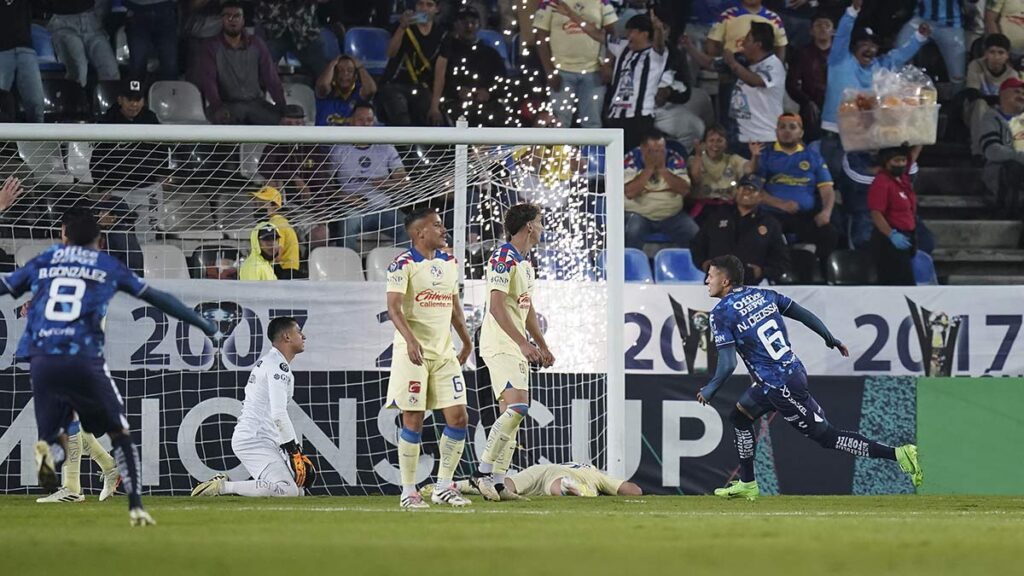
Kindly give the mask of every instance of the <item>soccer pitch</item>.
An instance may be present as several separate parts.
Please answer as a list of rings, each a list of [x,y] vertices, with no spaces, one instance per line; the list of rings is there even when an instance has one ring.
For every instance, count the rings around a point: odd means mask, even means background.
[[[149,575],[364,574],[560,574],[829,574],[998,574],[1016,572],[1024,527],[1024,497],[953,497],[919,496],[863,497],[765,497],[755,502],[717,500],[711,497],[571,498],[540,498],[520,503],[484,503],[477,496],[469,509],[433,508],[429,511],[407,512],[397,509],[397,497],[316,497],[282,500],[219,498],[150,497],[144,501],[160,525],[142,529],[129,528],[124,497],[100,504],[93,496],[81,504],[35,504],[34,497],[7,496],[0,499],[0,574],[13,575],[66,573],[76,575],[134,573]]]

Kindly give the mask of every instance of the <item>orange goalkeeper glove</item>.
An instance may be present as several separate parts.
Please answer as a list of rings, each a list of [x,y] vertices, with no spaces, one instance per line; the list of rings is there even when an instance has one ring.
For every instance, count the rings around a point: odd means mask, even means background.
[[[288,453],[289,463],[292,469],[296,484],[304,488],[308,488],[312,486],[316,478],[317,473],[312,461],[299,450],[295,442],[289,442],[281,447]]]

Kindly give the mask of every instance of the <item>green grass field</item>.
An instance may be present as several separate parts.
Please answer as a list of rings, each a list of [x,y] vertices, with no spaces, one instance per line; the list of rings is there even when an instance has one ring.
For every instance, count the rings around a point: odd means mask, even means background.
[[[0,575],[11,576],[31,574],[102,575],[133,573],[144,575],[241,575],[274,574],[285,576],[388,574],[414,575],[583,574],[645,575],[650,574],[817,574],[1020,574],[1018,555],[1024,548],[1024,498],[908,496],[876,497],[764,497],[756,502],[715,500],[711,497],[573,498],[535,498],[532,502],[491,504],[478,501],[464,511],[436,507],[422,512],[401,512],[394,497],[322,497],[284,500],[157,498],[146,498],[146,505],[160,525],[143,529],[129,528],[124,497],[100,505],[92,496],[86,503],[37,505],[29,496],[0,496]]]

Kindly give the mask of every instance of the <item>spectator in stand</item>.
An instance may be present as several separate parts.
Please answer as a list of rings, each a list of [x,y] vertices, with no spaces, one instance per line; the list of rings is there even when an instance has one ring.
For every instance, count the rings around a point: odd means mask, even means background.
[[[606,128],[620,128],[624,131],[625,147],[631,149],[639,145],[643,136],[654,130],[654,111],[656,107],[656,96],[662,75],[667,67],[669,54],[665,44],[664,27],[653,11],[650,15],[638,15],[631,18],[625,26],[629,37],[624,41],[609,39],[608,50],[616,57],[610,86],[611,95],[608,101]]]
[[[436,0],[416,0],[416,11],[404,11],[388,45],[389,61],[383,77],[377,100],[384,114],[384,121],[393,126],[425,126],[429,124],[428,115],[430,108],[435,64],[446,34],[442,26],[436,24],[438,5]]]
[[[269,222],[260,222],[252,231],[250,237],[251,245],[249,254],[243,262],[239,270],[239,279],[243,281],[266,281],[277,280],[274,265],[277,260],[280,250],[280,235],[275,225]]]
[[[815,16],[810,32],[811,42],[796,50],[793,56],[793,63],[788,72],[786,85],[788,94],[800,107],[800,112],[805,127],[807,141],[819,140],[820,135],[821,111],[824,104],[828,74],[828,58],[833,42],[834,26],[828,16],[822,13]]]
[[[880,150],[878,154],[881,168],[871,185],[868,194],[868,203],[874,227],[871,243],[871,250],[877,267],[879,283],[883,285],[915,285],[912,260],[917,250],[916,227],[916,217],[917,201],[907,168],[913,162],[910,147],[904,146]]]
[[[222,4],[222,34],[205,40],[198,64],[197,83],[208,103],[207,117],[215,124],[224,124],[274,125],[279,123],[285,107],[285,98],[282,85],[277,73],[277,65],[263,40],[246,32],[243,8],[239,2],[228,0]],[[268,103],[264,97],[265,92],[269,93],[275,104]]]
[[[398,245],[409,241],[402,222],[404,217],[397,208],[390,207],[396,203],[391,196],[407,177],[400,157],[394,146],[381,144],[367,145],[333,145],[330,155],[331,168],[342,195],[342,201],[351,205],[361,213],[331,224],[331,236],[336,242],[339,238],[344,246],[359,250],[359,236],[365,232],[383,232],[393,238]],[[366,103],[361,103],[356,106],[352,121],[354,127],[373,127],[375,122],[374,108]]]
[[[879,68],[898,69],[911,60],[928,38],[932,30],[925,21],[920,24],[917,31],[907,43],[883,55],[878,57],[879,41],[870,28],[854,28],[855,22],[863,4],[863,0],[853,0],[842,17],[833,42],[834,49],[830,51],[828,63],[828,79],[824,107],[822,111],[822,154],[831,171],[836,174],[842,174],[842,160],[844,152],[838,134],[837,117],[844,90],[871,90],[873,73]]]
[[[967,49],[962,14],[961,0],[919,0],[915,16],[903,26],[897,38],[897,46],[903,46],[917,33],[921,23],[928,22],[931,28],[931,38],[936,44],[944,60],[949,79],[957,91],[963,87],[967,62]]]
[[[95,68],[99,81],[119,80],[120,74],[110,40],[95,9],[95,0],[49,0],[44,4],[52,14],[48,26],[57,57],[66,66],[66,78],[85,88],[88,78],[88,70],[90,64]]]
[[[1024,0],[987,0],[985,12],[985,30],[987,34],[1001,33],[1009,39],[1011,44],[1011,52],[1015,58],[1024,55]]]
[[[694,261],[706,272],[709,268],[711,260],[719,256],[730,254],[735,255],[745,266],[745,277],[752,286],[766,279],[775,283],[789,268],[789,255],[780,224],[774,217],[760,209],[762,199],[763,179],[756,175],[745,175],[735,188],[735,204],[711,210],[690,246]]]
[[[136,78],[143,78],[147,75],[149,59],[154,56],[159,60],[157,79],[164,81],[177,80],[179,73],[178,3],[174,0],[126,0],[125,5],[128,10],[126,25],[126,32],[130,57],[129,68],[130,75]]]
[[[0,3],[0,89],[7,91],[16,88],[25,112],[25,121],[41,123],[44,118],[44,99],[42,82],[37,55],[33,47],[31,34],[32,6],[31,0],[6,0]]]
[[[690,142],[703,136],[706,127],[703,120],[686,105],[691,96],[691,91],[682,80],[683,75],[672,69],[666,69],[662,76],[655,98],[656,107],[654,111],[655,127],[672,139],[682,142]]]
[[[745,159],[739,155],[728,153],[727,131],[722,125],[713,125],[706,129],[703,141],[694,142],[693,154],[688,159],[689,174],[693,193],[691,199],[696,202],[691,214],[700,221],[711,208],[717,205],[734,203],[736,182],[752,171],[751,161]]]
[[[802,0],[764,0],[764,4],[767,8],[780,16],[788,41],[788,47],[792,51],[802,48],[811,42],[811,30],[818,4],[818,1]]]
[[[641,145],[627,153],[625,160],[625,246],[642,250],[647,235],[658,232],[668,235],[676,247],[687,247],[700,228],[695,221],[683,210],[684,200],[691,190],[684,158],[674,150],[667,149],[664,136],[659,132],[653,129],[641,139]]]
[[[445,123],[445,115],[451,124],[464,115],[471,126],[500,126],[505,124],[506,115],[497,99],[498,87],[503,81],[506,74],[505,61],[494,48],[479,40],[480,16],[474,8],[463,7],[457,12],[454,22],[454,32],[443,44],[435,65],[432,100],[428,116],[432,124],[439,125]]]
[[[111,106],[98,122],[102,124],[160,124],[157,114],[145,106],[145,91],[143,82],[135,78],[123,81],[116,100],[118,106]]]
[[[262,0],[257,3],[256,19],[275,63],[290,52],[294,53],[303,66],[313,74],[323,71],[335,54],[328,55],[326,46],[321,34],[320,24],[317,18],[317,8],[318,0]]]
[[[124,199],[107,194],[94,205],[98,221],[103,231],[103,249],[123,263],[130,269],[141,277],[144,273],[144,256],[135,229],[137,215]]]
[[[981,125],[980,146],[986,162],[983,174],[983,180],[987,188],[996,198],[998,205],[1005,210],[1005,215],[1011,218],[1020,218],[1024,213],[1024,150],[1019,147],[1024,141],[1024,118],[1020,118],[1024,110],[1024,81],[1017,78],[1010,78],[1001,84],[998,105],[985,113]]]
[[[330,62],[320,75],[316,83],[315,91],[317,99],[316,126],[343,126],[349,124],[355,105],[359,102],[370,102],[377,90],[377,85],[366,69],[359,61],[348,55],[340,55]]]
[[[91,160],[91,173],[98,187],[103,190],[115,189],[125,191],[138,189],[159,180],[166,160],[166,148],[150,142],[113,142],[98,142],[93,149]],[[110,108],[99,120],[99,124],[117,124],[156,125],[160,123],[155,113],[146,107],[144,83],[137,79],[130,79],[122,82],[117,99],[117,105]]]
[[[985,51],[983,56],[972,61],[967,68],[966,89],[964,94],[963,117],[971,132],[972,155],[981,156],[981,151],[979,143],[981,120],[990,105],[998,100],[999,89],[1003,82],[1011,78],[1020,78],[1020,74],[1008,62],[1011,48],[1009,39],[1001,33],[991,33],[983,39]]]
[[[274,264],[275,276],[280,279],[292,279],[302,277],[300,270],[300,247],[297,235],[287,219],[282,213],[283,199],[281,192],[272,186],[264,186],[252,194],[259,205],[261,210],[266,213],[267,221],[275,226],[279,234],[279,243],[277,260]]]
[[[758,156],[753,156],[754,172],[766,179],[766,192],[761,201],[780,221],[784,234],[794,234],[799,242],[814,243],[819,260],[824,264],[838,243],[839,232],[831,223],[835,199],[832,177],[822,157],[814,150],[805,148],[802,143],[803,131],[801,116],[794,114],[785,114],[778,117],[776,133],[777,141]]]
[[[612,33],[617,19],[614,9],[606,0],[575,0],[574,5],[578,12],[563,0],[543,0],[534,18],[537,48],[551,94],[551,108],[563,127],[573,126],[573,117],[577,112],[582,128],[601,128],[601,110],[604,102],[605,88],[601,75],[601,53],[607,34]]]

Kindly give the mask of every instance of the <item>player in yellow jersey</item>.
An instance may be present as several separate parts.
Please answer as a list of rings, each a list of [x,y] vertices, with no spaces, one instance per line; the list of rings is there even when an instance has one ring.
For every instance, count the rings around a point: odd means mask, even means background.
[[[440,459],[436,484],[430,497],[433,503],[463,507],[471,502],[461,495],[452,478],[463,453],[468,421],[465,383],[460,369],[473,349],[458,292],[458,269],[456,259],[441,250],[447,245],[445,228],[438,214],[433,209],[419,209],[405,218],[405,226],[414,247],[399,255],[389,267],[387,282],[387,301],[389,316],[396,329],[386,406],[402,410],[402,425],[398,446],[402,493],[400,504],[405,509],[429,508],[416,486],[415,477],[425,410],[442,410],[446,425],[439,443]],[[461,351],[456,356],[451,335],[453,326],[462,342]]]
[[[571,462],[566,464],[539,464],[531,466],[518,473],[509,475],[505,482],[506,490],[521,496],[571,496],[594,497],[600,495],[639,496],[643,494],[641,488],[634,483],[614,478],[590,465]],[[467,479],[457,483],[464,492],[469,493],[477,492]]]
[[[516,499],[514,493],[504,491],[504,477],[515,449],[517,431],[529,408],[529,363],[550,367],[555,360],[547,345],[532,304],[535,275],[532,265],[523,257],[539,242],[543,229],[541,210],[536,204],[522,203],[511,207],[506,215],[504,226],[509,241],[493,251],[486,270],[486,279],[488,292],[487,309],[480,337],[480,354],[489,369],[491,385],[501,413],[491,428],[479,468],[470,481],[486,500]],[[527,333],[532,337],[536,345],[528,340]]]

